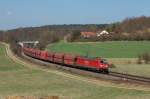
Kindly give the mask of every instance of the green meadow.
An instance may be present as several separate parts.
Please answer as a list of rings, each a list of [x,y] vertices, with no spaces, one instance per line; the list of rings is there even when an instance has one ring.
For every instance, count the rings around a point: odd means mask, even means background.
[[[64,52],[82,55],[92,57],[97,57],[114,58],[135,58],[140,54],[147,52],[150,52],[150,41],[122,41],[100,42],[95,42],[83,43],[85,42],[66,43],[62,41],[62,42],[51,44],[47,46],[47,50],[53,51],[56,52]]]

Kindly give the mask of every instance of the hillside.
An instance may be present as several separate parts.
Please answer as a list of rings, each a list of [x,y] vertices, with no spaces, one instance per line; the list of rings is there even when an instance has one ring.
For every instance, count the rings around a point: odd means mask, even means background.
[[[127,18],[117,25],[119,26],[116,27],[116,31],[120,32],[133,33],[139,32],[142,31],[140,32],[144,31],[143,32],[147,30],[148,29],[150,29],[150,17],[142,16],[141,17],[137,17]],[[149,30],[148,32],[150,32]]]
[[[142,16],[141,17],[137,17],[127,18],[121,22],[119,23],[112,24],[110,27],[110,30],[115,33],[114,35],[115,37],[113,38],[117,39],[120,38],[119,41],[120,39],[125,40],[150,40],[150,17]]]

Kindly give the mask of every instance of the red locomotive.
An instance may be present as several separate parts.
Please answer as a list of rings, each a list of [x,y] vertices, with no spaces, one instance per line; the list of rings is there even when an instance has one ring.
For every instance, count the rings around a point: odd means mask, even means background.
[[[42,60],[51,62],[59,64],[62,64],[75,67],[79,67],[91,69],[101,71],[99,72],[103,72],[108,73],[109,64],[103,59],[99,58],[89,58],[81,56],[74,55],[70,54],[62,53],[58,53],[43,51],[31,48],[25,48],[24,46],[23,50],[24,54],[28,55],[28,56]]]

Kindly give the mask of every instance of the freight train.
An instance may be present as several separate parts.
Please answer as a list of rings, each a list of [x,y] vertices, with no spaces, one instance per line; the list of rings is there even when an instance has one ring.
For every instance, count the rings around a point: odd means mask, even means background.
[[[109,73],[108,68],[109,68],[109,64],[107,63],[105,59],[99,58],[91,58],[83,56],[70,54],[64,53],[55,53],[57,52],[53,53],[55,52],[42,51],[37,49],[24,47],[22,49],[25,55],[30,56],[30,57],[45,61],[58,64],[65,65],[73,67],[89,69],[99,71],[97,72]]]

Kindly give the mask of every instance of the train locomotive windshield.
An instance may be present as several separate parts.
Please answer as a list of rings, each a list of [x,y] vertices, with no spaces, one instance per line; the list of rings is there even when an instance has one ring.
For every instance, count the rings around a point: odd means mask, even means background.
[[[99,61],[103,64],[107,64],[108,62],[104,59]]]

